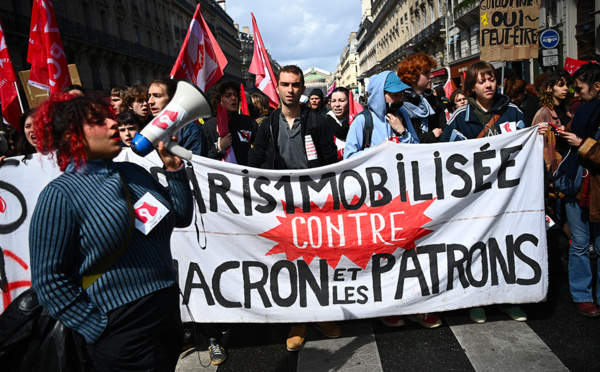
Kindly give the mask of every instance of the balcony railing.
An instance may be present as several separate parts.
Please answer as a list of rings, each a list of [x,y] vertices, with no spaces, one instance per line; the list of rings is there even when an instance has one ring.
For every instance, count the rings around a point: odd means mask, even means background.
[[[415,36],[409,41],[409,45],[411,43],[415,45],[419,43],[440,32],[445,26],[444,18],[438,18],[437,20]]]
[[[464,0],[456,6],[453,13],[454,13],[454,21],[458,20],[472,11],[473,11],[477,8],[479,8],[479,1],[469,0]]]

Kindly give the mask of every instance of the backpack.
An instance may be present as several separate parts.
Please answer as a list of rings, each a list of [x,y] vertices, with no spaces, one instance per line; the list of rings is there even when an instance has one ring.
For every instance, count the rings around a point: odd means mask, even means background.
[[[365,123],[363,129],[363,143],[362,148],[363,150],[367,148],[371,147],[371,143],[373,128],[373,121],[371,112],[367,109],[360,113],[359,115],[364,115],[365,119]]]

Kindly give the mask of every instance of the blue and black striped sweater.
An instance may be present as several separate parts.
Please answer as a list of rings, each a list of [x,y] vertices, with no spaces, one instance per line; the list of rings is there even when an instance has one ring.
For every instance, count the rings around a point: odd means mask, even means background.
[[[104,160],[89,160],[80,170],[70,164],[65,173],[47,185],[40,195],[32,217],[30,228],[30,255],[32,275],[32,284],[38,295],[40,303],[48,309],[51,315],[67,326],[83,335],[88,343],[92,343],[100,337],[106,327],[108,312],[158,290],[176,285],[176,277],[170,250],[170,237],[174,227],[186,227],[192,222],[193,204],[187,176],[184,168],[174,172],[165,172],[170,188],[165,188],[140,166],[130,163],[116,163]],[[149,234],[145,235],[136,229],[129,245],[121,257],[95,282],[85,292],[81,286],[81,278],[112,252],[116,250],[126,238],[129,226],[129,210],[124,194],[124,188],[117,169],[121,171],[129,186],[132,200],[134,204],[148,191],[170,211]]]

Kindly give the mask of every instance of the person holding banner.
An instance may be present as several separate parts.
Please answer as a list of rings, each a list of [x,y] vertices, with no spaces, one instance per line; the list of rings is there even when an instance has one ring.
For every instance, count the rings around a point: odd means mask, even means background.
[[[281,101],[281,107],[270,114],[268,118],[260,127],[254,146],[249,153],[248,165],[252,167],[271,169],[302,169],[313,168],[338,162],[337,153],[331,130],[324,117],[307,107],[301,107],[300,99],[305,90],[304,74],[298,66],[292,65],[287,65],[280,70],[277,79],[277,92]],[[293,324],[286,340],[286,347],[288,351],[299,351],[304,347],[307,330],[306,324]],[[319,322],[314,325],[327,337],[332,338],[340,337],[341,331],[338,325],[334,322]]]
[[[557,132],[557,136],[565,140],[573,149],[577,149],[579,162],[572,163],[562,162],[561,166],[570,166],[571,168],[584,167],[584,176],[579,192],[575,195],[566,195],[565,200],[565,209],[571,233],[571,243],[569,253],[569,278],[570,290],[573,300],[577,304],[579,313],[584,316],[593,318],[600,317],[600,310],[597,305],[600,300],[600,264],[597,268],[596,295],[594,304],[593,285],[593,275],[590,263],[589,247],[591,242],[596,253],[600,255],[600,174],[598,170],[600,165],[600,156],[598,140],[600,136],[600,65],[596,63],[588,63],[577,70],[573,76],[573,84],[576,94],[582,101],[571,123]]]
[[[371,77],[367,89],[369,94],[368,109],[356,116],[348,134],[344,156],[345,160],[363,150],[389,140],[397,143],[418,144],[417,134],[413,127],[408,113],[403,107],[403,91],[410,89],[396,74],[386,71]],[[434,314],[419,314],[409,316],[408,319],[415,322],[426,328],[435,328],[442,324],[441,318]],[[405,324],[404,319],[400,316],[387,316],[380,319],[385,326],[392,327],[399,327]]]
[[[467,98],[468,104],[457,109],[451,118],[441,138],[441,142],[448,142],[492,136],[525,128],[523,113],[510,100],[508,96],[498,93],[497,86],[496,70],[489,62],[480,61],[468,67],[464,85],[465,91],[469,94]],[[518,322],[527,320],[526,314],[517,305],[501,305],[499,309]],[[476,323],[483,323],[487,320],[484,308],[478,307],[470,309],[470,318]]]
[[[258,125],[250,116],[239,114],[240,90],[240,85],[228,80],[224,80],[212,89],[211,104],[215,116],[207,120],[202,128],[208,146],[207,157],[218,160],[228,159],[242,165],[247,165],[248,161],[248,153],[256,137],[258,130]],[[228,151],[232,152],[234,156],[225,156]],[[223,133],[221,128],[226,128],[227,132]],[[218,125],[221,121],[222,126]]]
[[[174,371],[181,349],[183,331],[181,323],[177,277],[170,250],[170,238],[174,227],[186,227],[191,223],[193,215],[193,201],[186,170],[181,159],[166,152],[162,141],[158,146],[158,152],[163,162],[169,188],[165,188],[143,168],[130,162],[112,162],[122,149],[116,121],[112,119],[110,105],[101,99],[56,93],[39,106],[34,121],[39,150],[45,154],[55,154],[57,164],[64,173],[46,186],[40,195],[31,220],[29,236],[32,284],[40,302],[53,317],[85,338],[87,352],[96,371],[121,371],[144,370]]]

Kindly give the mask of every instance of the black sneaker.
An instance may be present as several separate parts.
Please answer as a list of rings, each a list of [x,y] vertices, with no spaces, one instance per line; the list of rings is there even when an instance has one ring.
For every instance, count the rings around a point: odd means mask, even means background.
[[[223,363],[227,358],[227,354],[224,348],[220,345],[219,341],[215,338],[210,338],[209,341],[210,345],[208,349],[211,362],[211,364],[215,365],[219,365]]]

